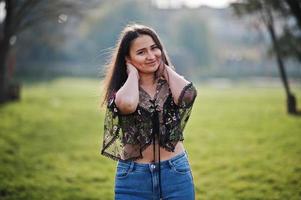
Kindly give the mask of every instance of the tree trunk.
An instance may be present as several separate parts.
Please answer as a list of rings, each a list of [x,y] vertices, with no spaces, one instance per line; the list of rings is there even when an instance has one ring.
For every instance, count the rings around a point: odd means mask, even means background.
[[[20,89],[20,88],[16,89],[16,87],[20,87],[15,85],[10,85],[9,79],[7,75],[7,57],[10,47],[10,45],[9,41],[12,35],[13,35],[12,26],[13,14],[14,4],[15,2],[10,0],[6,0],[5,3],[6,16],[3,23],[3,31],[2,36],[0,39],[0,103],[3,103],[9,100],[16,99],[9,94],[12,94],[12,90],[16,91]]]
[[[1,57],[3,57],[1,54],[0,69],[0,103],[6,102],[5,101],[6,87],[7,89],[5,82],[6,84],[5,79],[5,70],[2,68],[4,68],[3,63],[3,58]]]
[[[280,74],[285,90],[287,99],[287,112],[290,114],[295,114],[297,113],[296,104],[296,99],[293,93],[291,93],[287,77],[283,60],[281,56],[281,55],[278,42],[275,31],[272,15],[271,13],[268,13],[270,18],[269,23],[267,23],[267,27],[272,41],[276,56],[276,58]]]
[[[7,38],[5,38],[1,41],[0,42],[0,103],[2,103],[6,101],[7,100],[8,86],[6,62],[6,59],[9,48],[9,42]]]

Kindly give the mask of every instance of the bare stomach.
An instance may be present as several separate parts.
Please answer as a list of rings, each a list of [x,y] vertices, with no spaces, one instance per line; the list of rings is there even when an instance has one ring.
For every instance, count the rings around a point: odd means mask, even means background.
[[[176,144],[174,152],[170,152],[166,150],[165,149],[160,147],[160,160],[162,161],[167,160],[175,156],[176,155],[181,153],[185,151],[184,146],[182,142],[180,141]],[[150,163],[154,161],[153,149],[153,145],[151,145],[147,147],[142,153],[143,158],[137,160],[134,162],[141,163]],[[157,156],[156,159],[157,160],[158,160]]]

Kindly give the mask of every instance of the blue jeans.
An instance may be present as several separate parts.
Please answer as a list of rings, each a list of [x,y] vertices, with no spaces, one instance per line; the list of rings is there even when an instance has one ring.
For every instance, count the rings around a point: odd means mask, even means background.
[[[115,200],[160,200],[159,183],[159,176],[158,165],[154,165],[153,163],[137,163],[133,161],[118,161],[115,179]],[[194,200],[195,195],[193,179],[190,166],[188,160],[187,153],[183,152],[175,156],[168,160],[161,161],[161,181],[162,195],[161,199],[166,200]]]

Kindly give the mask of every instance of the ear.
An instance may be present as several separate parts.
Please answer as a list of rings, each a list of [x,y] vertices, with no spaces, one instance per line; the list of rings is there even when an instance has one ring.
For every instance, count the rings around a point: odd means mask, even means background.
[[[127,57],[126,55],[125,59],[127,63],[130,63],[131,61],[128,55]]]

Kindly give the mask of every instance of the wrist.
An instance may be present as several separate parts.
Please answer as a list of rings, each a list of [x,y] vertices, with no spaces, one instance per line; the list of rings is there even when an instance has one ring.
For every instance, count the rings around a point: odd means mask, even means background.
[[[137,70],[132,70],[131,72],[130,70],[129,76],[131,76],[136,77],[139,81],[139,74]]]

